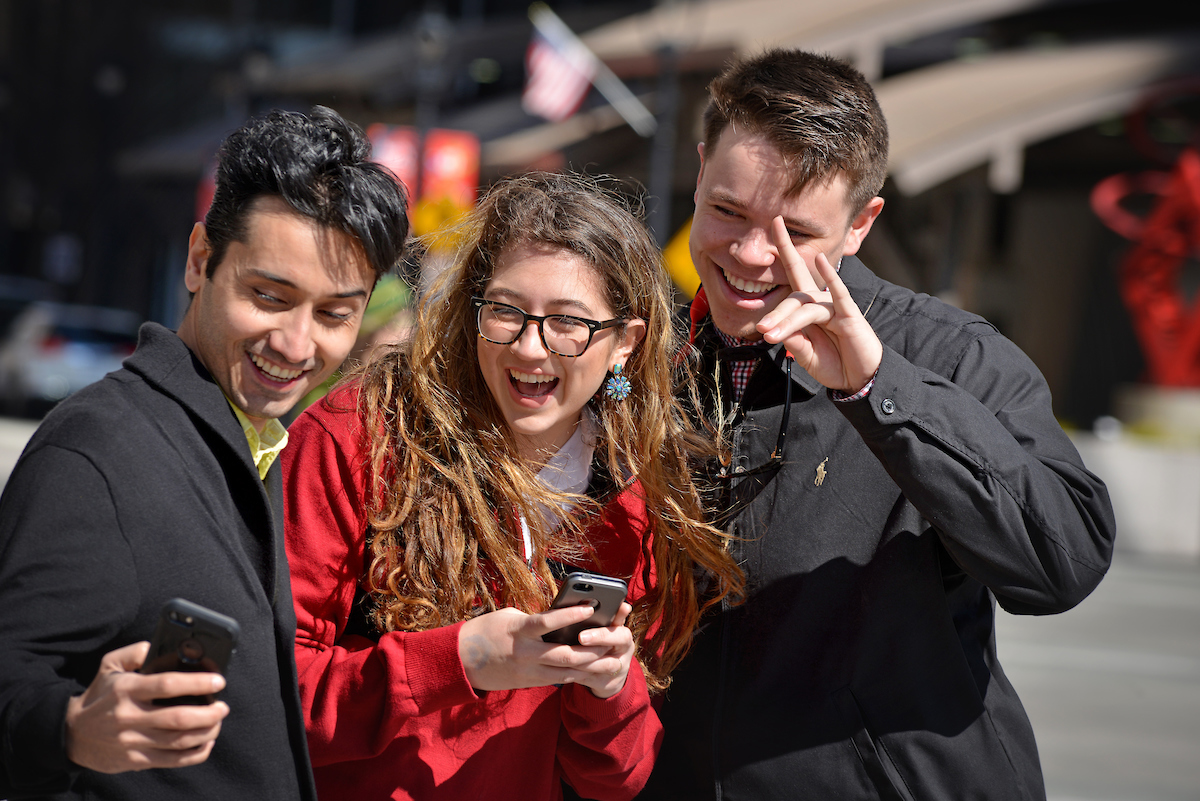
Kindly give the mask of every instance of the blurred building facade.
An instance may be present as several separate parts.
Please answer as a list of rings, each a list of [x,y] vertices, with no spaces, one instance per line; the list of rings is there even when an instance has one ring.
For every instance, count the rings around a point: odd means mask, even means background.
[[[801,46],[843,54],[873,77],[893,131],[893,157],[885,211],[866,243],[863,258],[882,276],[987,315],[1031,355],[1050,381],[1060,418],[1082,427],[1111,412],[1119,386],[1138,380],[1144,366],[1114,279],[1128,242],[1104,226],[1087,205],[1095,183],[1117,172],[1164,168],[1200,118],[1186,97],[1155,120],[1152,133],[1165,155],[1157,157],[1131,139],[1125,117],[1153,87],[1197,73],[1200,8],[1158,0],[846,0],[837,4],[799,0],[555,2],[549,4],[659,118],[659,135],[639,137],[595,90],[574,117],[554,124],[532,117],[520,105],[525,53],[532,31],[526,2],[471,0],[449,3],[384,0],[38,0],[0,0],[0,274],[43,282],[59,300],[125,307],[174,326],[186,302],[179,280],[200,183],[219,139],[251,115],[276,107],[330,106],[364,127],[376,123],[469,131],[480,139],[480,184],[521,169],[570,167],[629,179],[649,192],[650,222],[664,242],[688,223],[698,158],[695,150],[705,85],[730,56],[770,45]],[[1197,281],[1188,268],[1182,290],[1191,294]]]

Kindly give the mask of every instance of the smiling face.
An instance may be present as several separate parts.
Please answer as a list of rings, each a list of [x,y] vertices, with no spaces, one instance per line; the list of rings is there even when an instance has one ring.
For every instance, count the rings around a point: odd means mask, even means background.
[[[196,225],[191,236],[184,284],[194,295],[178,334],[206,367],[227,397],[260,429],[268,419],[281,417],[303,396],[321,384],[346,358],[355,342],[375,276],[356,241],[344,233],[323,227],[293,211],[278,197],[262,197],[249,214],[245,241],[233,241],[210,279],[206,275],[210,251],[202,223]]]
[[[503,416],[516,437],[522,456],[540,465],[567,442],[579,422],[584,405],[596,394],[613,364],[624,365],[646,329],[643,321],[634,319],[621,326],[596,331],[586,352],[571,359],[546,350],[536,324],[530,323],[513,344],[501,345],[477,338],[477,353],[481,373]],[[600,276],[588,260],[570,251],[537,244],[518,244],[501,253],[492,276],[481,293],[484,298],[513,305],[532,315],[564,314],[603,322],[615,315],[605,296]]]
[[[787,165],[779,150],[763,137],[727,128],[711,151],[700,145],[701,165],[695,196],[695,211],[689,241],[693,262],[700,277],[717,327],[726,334],[752,340],[762,338],[754,325],[792,292],[769,233],[772,219],[782,215],[794,243],[819,285],[823,285],[812,260],[822,251],[835,266],[843,255],[856,254],[884,201],[877,197],[852,219],[847,200],[848,183],[841,172],[826,181],[809,185],[799,194],[788,194],[790,180]]]

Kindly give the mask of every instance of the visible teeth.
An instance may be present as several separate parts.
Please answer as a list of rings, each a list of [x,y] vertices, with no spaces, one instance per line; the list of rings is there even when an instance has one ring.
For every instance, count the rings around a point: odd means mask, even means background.
[[[268,362],[255,354],[251,353],[250,357],[253,363],[262,371],[272,377],[282,381],[289,381],[301,375],[303,370],[288,370]]]
[[[508,371],[516,381],[524,383],[546,383],[556,379],[556,376],[542,374],[538,375],[525,373],[514,370]]]
[[[731,274],[727,271],[723,271],[725,278],[729,284],[740,291],[750,294],[763,294],[773,290],[779,286],[778,284],[773,284],[749,281],[744,280]]]

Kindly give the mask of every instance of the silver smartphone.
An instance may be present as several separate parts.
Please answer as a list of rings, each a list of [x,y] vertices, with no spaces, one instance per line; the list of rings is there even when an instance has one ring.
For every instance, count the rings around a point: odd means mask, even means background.
[[[542,639],[547,642],[574,645],[578,644],[578,634],[586,628],[603,627],[611,624],[627,594],[627,585],[624,580],[591,573],[575,572],[565,578],[552,604],[552,609],[578,605],[590,605],[593,609],[593,615],[584,621],[544,634]]]

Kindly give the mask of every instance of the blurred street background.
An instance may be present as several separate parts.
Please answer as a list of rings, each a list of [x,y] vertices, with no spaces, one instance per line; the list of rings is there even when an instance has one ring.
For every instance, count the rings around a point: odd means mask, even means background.
[[[142,320],[176,326],[188,301],[181,278],[188,234],[208,207],[216,144],[249,117],[272,109],[329,105],[368,131],[378,160],[392,168],[411,192],[413,231],[436,235],[473,203],[479,190],[506,174],[532,169],[573,169],[613,176],[641,199],[682,303],[697,290],[686,247],[705,87],[729,57],[771,46],[797,46],[843,55],[872,79],[889,122],[892,144],[885,208],[859,255],[884,278],[982,314],[1027,352],[1051,384],[1056,413],[1090,467],[1108,483],[1119,522],[1118,557],[1100,588],[1074,611],[1046,618],[1000,617],[999,656],[1034,720],[1052,801],[1200,801],[1200,177],[1200,4],[1158,0],[558,0],[114,0],[0,0],[0,416],[0,483],[46,409],[121,363]],[[358,355],[382,340],[403,336],[412,299],[443,256],[435,242],[375,292]]]
[[[1034,618],[999,615],[998,646],[1000,661],[1023,701],[1033,723],[1051,801],[1194,801],[1200,798],[1200,569],[1193,563],[1121,552],[1097,590],[1076,609],[1054,616]]]

